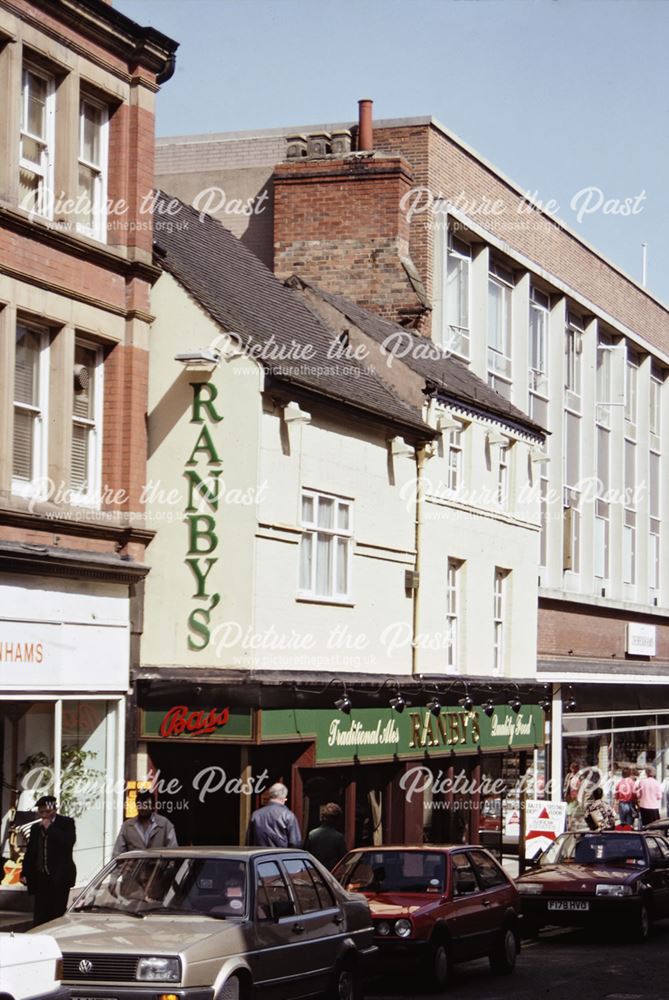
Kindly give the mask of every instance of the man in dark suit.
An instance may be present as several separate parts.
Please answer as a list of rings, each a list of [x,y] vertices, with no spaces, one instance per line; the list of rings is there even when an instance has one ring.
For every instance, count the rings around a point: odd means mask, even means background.
[[[21,881],[27,885],[28,892],[35,897],[34,906],[34,927],[62,916],[66,909],[70,889],[76,881],[76,870],[73,860],[73,850],[76,839],[75,820],[58,814],[56,808],[56,799],[52,796],[41,796],[36,805],[40,820],[31,827],[28,844],[23,862]]]

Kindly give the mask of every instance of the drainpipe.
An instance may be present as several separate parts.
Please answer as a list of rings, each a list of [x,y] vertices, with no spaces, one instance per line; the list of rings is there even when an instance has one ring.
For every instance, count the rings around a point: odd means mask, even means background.
[[[412,663],[411,672],[413,677],[419,672],[418,652],[419,654],[418,638],[420,626],[420,606],[422,563],[422,543],[423,499],[424,485],[423,478],[426,456],[426,445],[416,446],[415,455],[416,463],[415,518],[415,569],[418,575],[418,585],[413,588],[412,647]]]

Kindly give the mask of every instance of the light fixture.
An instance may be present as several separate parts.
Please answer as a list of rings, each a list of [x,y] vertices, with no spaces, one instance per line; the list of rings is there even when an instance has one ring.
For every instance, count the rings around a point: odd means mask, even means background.
[[[220,362],[221,355],[218,349],[208,347],[192,351],[176,354],[174,359],[184,365],[185,370],[213,371]]]
[[[495,711],[495,706],[491,699],[487,699],[481,706],[482,710],[489,719],[494,713]]]
[[[575,710],[577,705],[575,698],[571,694],[565,701],[563,707],[565,712],[571,712]]]
[[[335,701],[335,708],[344,715],[350,715],[353,705],[345,690],[344,693],[340,698]]]
[[[411,706],[411,702],[405,698],[399,690],[398,691],[397,695],[390,699],[390,707],[399,714],[403,713],[404,709]]]
[[[466,692],[465,696],[458,700],[458,704],[463,707],[467,711],[471,711],[474,706],[474,701],[472,697]]]
[[[522,702],[518,696],[514,696],[509,699],[507,703],[512,709],[517,715],[522,706]]]
[[[540,699],[539,698],[538,703],[539,707],[546,713],[549,713],[551,709],[551,701],[548,697],[544,697]]]
[[[435,695],[428,703],[426,707],[429,712],[435,717],[439,717],[441,713],[441,704],[438,698]]]

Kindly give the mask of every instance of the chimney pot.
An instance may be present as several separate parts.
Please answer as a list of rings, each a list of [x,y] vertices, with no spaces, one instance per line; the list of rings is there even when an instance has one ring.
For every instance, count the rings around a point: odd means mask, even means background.
[[[373,101],[370,99],[360,99],[359,103],[358,151],[373,152],[373,135],[372,112]]]

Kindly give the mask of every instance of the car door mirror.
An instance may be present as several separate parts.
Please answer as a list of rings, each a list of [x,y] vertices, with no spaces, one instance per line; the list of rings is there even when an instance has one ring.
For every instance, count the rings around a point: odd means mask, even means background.
[[[270,919],[276,922],[285,917],[290,917],[295,915],[295,908],[294,903],[290,900],[283,899],[272,902],[270,906]]]

